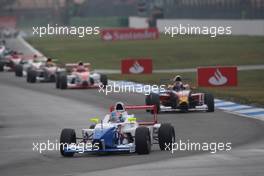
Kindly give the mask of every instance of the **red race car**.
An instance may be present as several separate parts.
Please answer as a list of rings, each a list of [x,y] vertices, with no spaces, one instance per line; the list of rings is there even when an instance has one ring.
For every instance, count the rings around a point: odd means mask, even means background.
[[[23,57],[23,54],[12,50],[6,50],[4,54],[0,60],[0,71],[13,71],[15,70],[15,66],[19,64]]]
[[[182,112],[195,111],[201,111],[214,112],[214,96],[211,94],[207,93],[193,92],[193,90],[190,86],[186,84],[186,85],[182,86],[179,88],[175,89],[171,87],[161,92],[155,93],[150,93],[150,94],[146,96],[145,101],[147,105],[156,105],[157,109],[157,112],[171,112],[178,111]]]

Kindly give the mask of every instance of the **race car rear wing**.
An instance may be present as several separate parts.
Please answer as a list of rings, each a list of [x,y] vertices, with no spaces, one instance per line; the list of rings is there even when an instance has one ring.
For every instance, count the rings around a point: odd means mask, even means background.
[[[65,63],[66,70],[72,70],[72,69],[77,67],[79,65],[76,63],[67,63],[66,65]],[[91,64],[89,63],[83,63],[83,66],[87,68],[89,70],[91,70]]]
[[[47,59],[45,56],[41,55],[22,55],[22,59],[25,60],[41,60],[46,61]]]
[[[79,65],[76,63],[68,63],[64,65],[67,67],[76,67]],[[83,63],[83,66],[88,67],[92,66],[91,65],[90,63]]]
[[[153,121],[145,122],[139,122],[140,125],[152,125],[157,123],[158,122],[157,117],[157,107],[154,105],[126,105],[125,108],[125,110],[149,110],[153,112]],[[111,106],[110,108],[110,112],[111,112],[115,109],[114,106]]]

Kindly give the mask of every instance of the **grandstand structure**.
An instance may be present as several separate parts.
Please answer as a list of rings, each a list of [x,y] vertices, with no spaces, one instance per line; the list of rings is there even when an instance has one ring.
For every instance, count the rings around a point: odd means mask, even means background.
[[[6,2],[5,6],[1,8],[0,12],[0,16],[15,16],[26,24],[29,21],[43,21],[51,23],[59,23],[66,24],[72,18],[76,17],[80,18],[107,17],[121,17],[126,18],[130,16],[140,16],[152,18],[155,15],[161,18],[200,19],[264,19],[264,0],[1,0],[2,2]]]

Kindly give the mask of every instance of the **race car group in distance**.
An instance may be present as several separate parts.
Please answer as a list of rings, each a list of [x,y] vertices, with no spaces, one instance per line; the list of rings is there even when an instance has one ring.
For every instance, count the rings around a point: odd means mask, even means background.
[[[178,111],[182,112],[195,111],[201,111],[214,112],[214,97],[213,95],[208,93],[194,92],[194,89],[192,88],[187,84],[183,84],[182,79],[180,75],[176,75],[173,80],[173,84],[168,86],[168,88],[164,91],[157,93],[151,93],[145,97],[145,101],[146,105],[155,105],[157,108],[157,112],[174,112]]]
[[[167,146],[170,146],[175,140],[175,132],[174,128],[171,124],[167,123],[162,124],[158,123],[155,105],[131,106],[126,106],[121,102],[119,102],[110,108],[110,113],[105,116],[101,121],[96,118],[91,119],[94,124],[87,128],[82,129],[82,137],[76,137],[76,133],[74,129],[65,128],[61,131],[60,140],[60,151],[62,156],[68,157],[72,157],[76,153],[107,153],[120,152],[144,154],[149,154],[153,145],[158,143],[161,150],[165,150]],[[153,118],[151,121],[139,122],[138,121],[134,114],[129,114],[126,110],[145,110],[147,109],[153,111]]]
[[[47,60],[47,58],[43,56],[31,55],[24,55],[24,54],[17,51],[11,50],[5,47],[7,46],[4,45],[0,45],[0,71],[13,71],[17,77],[27,76],[28,73],[30,69],[33,69],[38,68],[43,65]],[[34,81],[35,80],[31,81],[34,82]]]
[[[14,71],[16,65],[22,60],[23,56],[23,54],[13,50],[8,49],[3,43],[1,46],[0,44],[0,72],[7,71]]]
[[[97,88],[101,85],[105,86],[109,83],[106,75],[90,71],[91,69],[91,63],[84,63],[80,62],[75,64],[73,63],[67,64],[63,67],[59,67],[51,58],[47,58],[43,56],[32,55],[34,57],[22,57],[18,60],[16,64],[12,64],[14,65],[12,70],[14,71],[16,76],[21,77],[25,76],[28,83],[36,83],[37,81],[42,82],[56,82],[56,88],[64,89],[69,88]]]

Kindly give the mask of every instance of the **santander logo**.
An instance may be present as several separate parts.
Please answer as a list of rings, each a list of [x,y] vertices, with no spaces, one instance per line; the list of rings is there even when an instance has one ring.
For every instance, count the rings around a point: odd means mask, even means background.
[[[103,39],[107,41],[109,41],[113,39],[113,36],[108,32],[104,34]]]
[[[209,78],[208,82],[212,85],[219,86],[226,84],[228,80],[227,77],[223,76],[219,69],[217,68],[213,76]]]
[[[137,74],[142,73],[144,71],[144,67],[141,66],[138,62],[139,61],[135,61],[132,67],[130,67],[129,71],[132,73]]]

